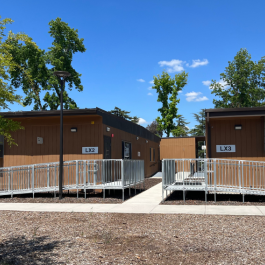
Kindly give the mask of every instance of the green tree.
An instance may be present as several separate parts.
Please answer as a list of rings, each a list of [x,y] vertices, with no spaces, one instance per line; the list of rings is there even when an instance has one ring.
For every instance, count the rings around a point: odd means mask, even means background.
[[[261,58],[261,60],[257,62],[253,62],[251,59],[251,56],[246,49],[241,49],[235,56],[233,61],[228,63],[228,67],[225,68],[225,72],[220,74],[220,79],[223,80],[223,84],[221,84],[215,80],[212,80],[212,84],[210,86],[212,93],[221,98],[220,100],[214,98],[213,102],[216,108],[230,108],[249,107],[264,106],[265,92],[264,88],[265,86],[264,82],[265,80],[264,72],[265,68],[265,57]]]
[[[197,113],[193,113],[194,117],[198,124],[194,126],[196,127],[192,129],[189,132],[191,136],[205,136],[206,121],[205,120],[205,111],[204,109],[200,109],[202,110]],[[207,150],[202,150],[202,145],[204,145],[204,143],[203,141],[199,141],[197,145],[196,153],[197,157],[199,157],[203,158],[206,151]]]
[[[6,42],[9,46],[9,52],[12,56],[13,62],[18,66],[10,70],[11,80],[11,84],[16,88],[21,87],[26,96],[24,99],[23,104],[26,106],[34,104],[33,109],[36,110],[44,110],[46,109],[57,110],[60,104],[60,93],[61,89],[59,81],[53,74],[54,71],[67,71],[71,73],[71,76],[66,79],[70,91],[73,87],[79,91],[83,91],[83,87],[81,84],[80,75],[72,66],[73,55],[77,52],[85,52],[83,40],[78,37],[78,31],[69,27],[67,23],[63,22],[60,18],[58,18],[49,22],[50,28],[49,34],[54,40],[47,53],[31,43],[21,43],[15,39],[7,39]],[[64,109],[73,109],[77,108],[76,102],[71,98],[69,96],[65,89],[63,95]],[[47,91],[43,99],[41,97],[41,91]]]
[[[147,125],[146,129],[148,130],[159,137],[162,138],[163,133],[162,131],[158,129],[158,124],[156,120],[154,120],[151,124]]]
[[[175,78],[171,78],[167,72],[163,72],[162,75],[154,76],[154,85],[152,88],[156,90],[158,97],[157,101],[162,103],[162,107],[157,110],[161,113],[161,117],[157,117],[156,121],[157,121],[159,130],[166,133],[167,137],[169,137],[171,132],[175,129],[174,119],[179,117],[177,114],[178,108],[176,107],[180,100],[181,99],[177,99],[178,94],[183,88],[187,84],[187,80],[188,74],[184,72],[175,75]]]
[[[139,118],[137,116],[131,117],[129,114],[131,113],[128,111],[122,110],[119,108],[115,106],[114,110],[109,111],[110,113],[122,118],[130,121],[134,123],[138,123],[139,122]]]
[[[189,127],[188,129],[187,124],[189,124],[189,122],[186,122],[186,119],[184,119],[183,115],[178,115],[177,122],[177,123],[175,127],[176,128],[172,130],[172,133],[174,137],[181,137],[188,136],[189,132]]]
[[[206,125],[205,118],[205,112],[203,108],[201,111],[197,113],[193,113],[194,117],[198,124],[192,129],[190,131],[191,136],[204,136],[205,134],[205,129]]]
[[[20,33],[15,34],[11,31],[6,35],[4,32],[6,28],[6,25],[11,24],[13,21],[9,18],[1,20],[0,16],[0,110],[5,109],[10,109],[9,104],[17,103],[21,103],[21,96],[17,95],[16,91],[12,85],[10,85],[11,78],[9,72],[19,67],[12,59],[12,54],[9,53],[10,45],[4,41],[4,37],[8,40],[15,40],[23,42],[32,45],[36,45],[32,41],[27,35]],[[15,144],[14,140],[11,135],[12,132],[23,128],[19,123],[9,119],[3,118],[5,117],[0,116],[0,135],[4,136],[5,141],[10,145]],[[23,68],[20,69],[23,70]]]

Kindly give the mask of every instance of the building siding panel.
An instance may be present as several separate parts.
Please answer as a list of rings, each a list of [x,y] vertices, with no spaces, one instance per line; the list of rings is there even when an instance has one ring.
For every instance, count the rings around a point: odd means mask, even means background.
[[[169,138],[161,139],[160,150],[160,160],[165,159],[178,158],[196,158],[196,142],[194,137],[189,137],[191,138]]]

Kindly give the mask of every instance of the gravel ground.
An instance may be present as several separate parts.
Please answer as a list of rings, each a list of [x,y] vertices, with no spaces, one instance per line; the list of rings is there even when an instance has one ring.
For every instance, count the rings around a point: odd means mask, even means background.
[[[92,190],[88,191],[87,189],[87,199],[84,198],[84,192],[80,190],[79,193],[79,197],[78,199],[76,191],[70,191],[68,195],[68,191],[64,191],[64,198],[60,201],[58,197],[58,192],[56,195],[56,199],[53,192],[47,193],[35,193],[35,199],[32,198],[32,194],[16,195],[12,198],[9,196],[4,196],[0,197],[0,203],[59,203],[116,203],[122,203],[122,190],[110,190],[106,190],[105,196],[106,195],[105,199],[103,199],[103,195],[102,191],[94,193]],[[148,189],[161,182],[161,179],[150,178],[145,180],[145,188],[144,190],[142,184],[136,186],[136,195]],[[129,189],[125,189],[124,195],[125,200],[129,199]],[[134,186],[131,190],[131,196],[135,196],[135,191]]]
[[[259,264],[265,264],[264,240],[265,236],[265,217],[253,217],[186,215],[138,214],[77,213],[14,212],[10,211],[2,211],[0,217],[1,236],[0,241],[0,265],[33,264],[152,264]]]
[[[247,195],[245,195],[245,203],[242,202],[242,195],[238,194],[217,194],[217,200],[215,203],[214,199],[214,195],[212,194],[208,194],[207,197],[207,205],[257,205],[261,206],[264,205],[265,207],[265,196]],[[161,202],[161,204],[172,205],[205,205],[205,193],[203,192],[197,191],[187,192],[186,195],[185,203],[184,204],[183,197],[183,192],[181,191],[175,191],[163,202]]]

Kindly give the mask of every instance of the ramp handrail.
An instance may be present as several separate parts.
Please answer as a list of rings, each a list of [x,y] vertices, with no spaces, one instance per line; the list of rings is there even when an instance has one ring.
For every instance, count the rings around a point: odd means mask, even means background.
[[[213,158],[197,159],[192,158],[190,159],[162,159],[162,166],[163,170],[162,179],[163,190],[184,190],[182,191],[191,190],[189,191],[199,190],[207,192],[215,192],[213,193],[221,192],[240,193],[244,196],[246,194],[250,194],[265,195],[265,162],[261,161],[240,160],[224,159]]]
[[[65,161],[63,165],[63,189],[67,190],[72,189],[123,189],[144,181],[144,160],[138,160],[106,159],[97,159],[93,160],[79,160]],[[50,163],[46,163],[30,165],[8,167],[0,168],[0,195],[7,195],[42,192],[49,191],[57,191],[59,184],[59,162],[54,162]]]

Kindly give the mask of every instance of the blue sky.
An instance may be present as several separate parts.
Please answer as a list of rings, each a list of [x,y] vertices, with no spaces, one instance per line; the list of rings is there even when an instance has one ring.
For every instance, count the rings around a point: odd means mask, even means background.
[[[264,49],[265,37],[264,17],[265,1],[209,1],[129,0],[125,1],[117,0],[91,1],[71,0],[41,1],[10,1],[2,1],[0,15],[4,18],[11,17],[15,22],[7,29],[16,32],[25,32],[43,49],[50,47],[52,40],[48,33],[49,29],[48,22],[59,17],[71,27],[79,30],[79,37],[83,37],[87,52],[74,55],[73,64],[76,70],[82,74],[81,80],[85,90],[81,93],[73,91],[69,93],[75,100],[80,108],[91,108],[98,107],[109,111],[116,106],[122,109],[130,111],[133,116],[142,117],[143,126],[152,121],[160,114],[156,111],[160,107],[155,90],[149,90],[153,76],[161,74],[163,70],[169,71],[172,76],[184,69],[189,74],[188,84],[180,95],[179,114],[183,115],[191,123],[187,126],[191,128],[196,124],[192,114],[203,108],[212,108],[214,95],[212,95],[207,82],[213,79],[219,81],[221,73],[241,48],[247,48],[254,61],[258,61],[265,53]],[[23,108],[18,105],[11,105],[12,110],[31,110],[31,107]]]

